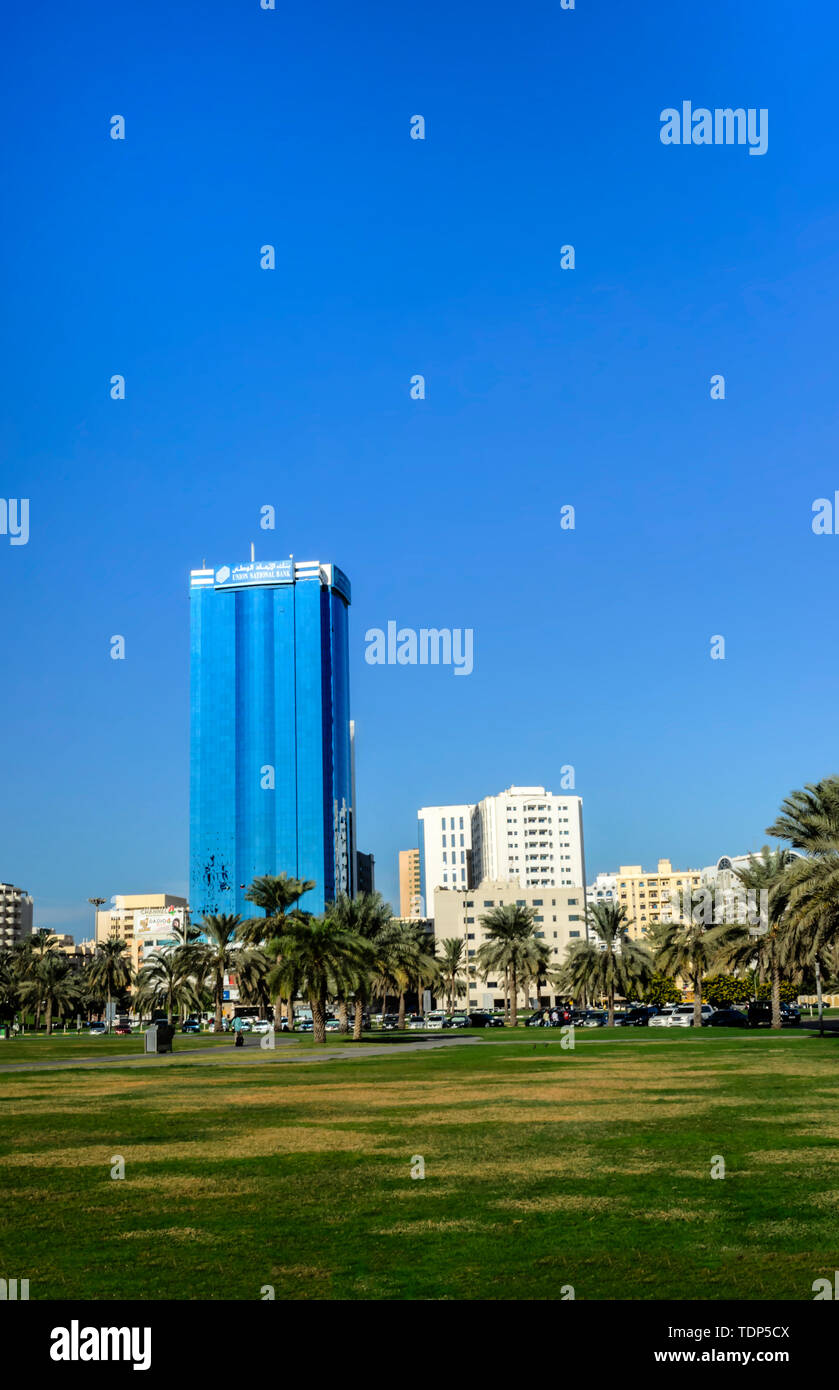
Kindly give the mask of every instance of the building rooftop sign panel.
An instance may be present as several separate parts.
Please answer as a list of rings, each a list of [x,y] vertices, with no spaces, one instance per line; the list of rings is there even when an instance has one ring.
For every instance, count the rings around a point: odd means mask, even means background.
[[[222,566],[215,571],[215,588],[229,588],[247,585],[289,584],[294,582],[294,563],[291,559],[282,561],[258,562],[229,566]]]

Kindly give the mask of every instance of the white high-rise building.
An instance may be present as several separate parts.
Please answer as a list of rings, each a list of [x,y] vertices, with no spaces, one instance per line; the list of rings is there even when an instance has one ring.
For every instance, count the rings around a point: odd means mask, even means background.
[[[25,890],[6,883],[0,883],[0,947],[8,949],[33,933],[33,899]]]
[[[582,887],[585,883],[584,853],[581,798],[574,795],[554,794],[539,786],[512,786],[499,795],[485,798],[474,807],[472,814],[472,850],[474,883],[486,879],[515,879],[523,887]]]
[[[420,915],[434,916],[434,892],[436,888],[466,888],[472,886],[471,865],[471,820],[474,807],[466,804],[421,808],[418,813],[418,825],[420,870],[423,898]]]

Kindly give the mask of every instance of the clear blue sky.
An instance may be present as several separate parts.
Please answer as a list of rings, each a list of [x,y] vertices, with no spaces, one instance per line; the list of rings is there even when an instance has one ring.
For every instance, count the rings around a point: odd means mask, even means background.
[[[584,804],[589,876],[622,862],[700,864],[758,845],[779,801],[791,788],[836,771],[838,537],[812,535],[811,502],[839,488],[835,60],[839,24],[832,4],[579,0],[573,13],[554,0],[289,5],[265,13],[254,0],[191,4],[48,2],[12,13],[1,92],[3,190],[2,495],[31,499],[30,544],[0,543],[2,621],[0,875],[36,896],[36,923],[85,933],[88,896],[147,890],[187,891],[188,569],[249,558],[333,558],[351,577],[352,704],[358,728],[359,846],[376,854],[378,887],[395,895],[397,849],[414,844],[418,806],[475,799],[519,782],[559,789],[559,767],[573,763]],[[365,665],[364,631],[394,619],[402,626],[472,626],[476,671]],[[662,146],[659,111],[682,104],[769,108],[769,149]],[[259,508],[277,507],[277,532],[259,531]],[[126,401],[109,400],[111,374],[126,375]],[[277,270],[258,269],[262,244],[276,245]],[[711,374],[726,375],[726,401],[709,399]],[[112,114],[126,117],[126,142],[108,138]],[[412,374],[427,377],[427,400],[409,399]],[[409,139],[410,116],[426,117],[426,141]],[[726,637],[726,661],[709,659],[711,635]],[[577,269],[559,269],[562,244],[576,246]],[[111,635],[125,636],[126,660],[109,659]],[[576,506],[576,531],[558,527],[565,503]]]

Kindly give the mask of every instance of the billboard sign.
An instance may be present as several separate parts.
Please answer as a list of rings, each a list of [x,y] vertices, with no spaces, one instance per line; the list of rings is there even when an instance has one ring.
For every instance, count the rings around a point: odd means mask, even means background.
[[[216,588],[231,588],[252,585],[288,584],[294,582],[294,563],[291,559],[282,561],[254,562],[233,566],[222,566],[215,571],[214,584]]]
[[[169,910],[154,910],[135,914],[134,926],[136,935],[140,938],[151,936],[171,936],[173,932],[183,926],[185,918],[185,912],[179,909]]]

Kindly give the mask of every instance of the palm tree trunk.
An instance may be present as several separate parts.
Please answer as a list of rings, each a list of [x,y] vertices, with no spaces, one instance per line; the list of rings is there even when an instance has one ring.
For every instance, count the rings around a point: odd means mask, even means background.
[[[218,1033],[222,1032],[222,1015],[223,993],[223,979],[220,979],[215,988],[215,1005],[214,1032]]]
[[[614,1016],[615,1012],[614,999],[614,989],[611,988],[608,997],[608,1026],[614,1026]]]
[[[312,1010],[313,1032],[313,1038],[315,1042],[321,1043],[325,1043],[325,1001],[317,997],[312,997],[310,1000]]]
[[[349,1013],[346,999],[340,998],[338,1006],[339,1028],[340,1032],[346,1034],[349,1032]]]
[[[701,974],[697,972],[694,977],[694,1006],[693,1021],[694,1027],[701,1028],[702,1017],[701,1013],[702,1001]]]
[[[771,1028],[780,1030],[781,1026],[780,993],[780,986],[781,982],[779,966],[776,961],[772,961],[772,985],[771,1008]]]
[[[814,959],[817,995],[817,1001],[819,1024],[819,1034],[823,1037],[823,1010],[822,983],[820,962],[818,956]]]
[[[353,1037],[353,1041],[360,1041],[362,1034],[363,1012],[363,1001],[358,997],[355,1002]]]
[[[291,993],[287,1001],[287,1024],[289,1031],[293,1031],[294,1019],[294,1004],[293,993]]]
[[[49,998],[46,1005],[45,1021],[46,1025],[46,1035],[51,1037],[52,1029],[52,1004]]]
[[[399,997],[398,1016],[398,1029],[404,1031],[405,1027],[406,1006],[405,993],[404,988],[400,993]]]
[[[511,970],[510,990],[511,998],[511,1012],[510,1016],[511,1026],[516,1028],[518,1020],[518,982],[515,967]]]
[[[111,1027],[111,994],[110,981],[108,982],[107,997],[107,1031],[110,1035]]]

